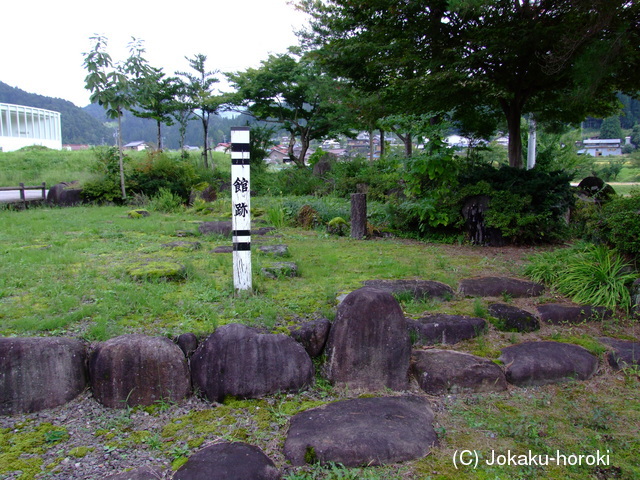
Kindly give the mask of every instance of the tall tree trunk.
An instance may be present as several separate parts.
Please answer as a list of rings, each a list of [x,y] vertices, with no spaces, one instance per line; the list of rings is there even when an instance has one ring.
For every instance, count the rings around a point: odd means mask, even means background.
[[[119,157],[119,162],[120,184],[121,188],[122,200],[126,200],[126,194],[125,181],[123,159],[122,132],[122,121],[121,123],[122,116],[122,112],[119,108],[118,113],[118,127],[117,138]]]
[[[373,131],[372,129],[368,131],[369,135],[369,158],[370,162],[373,162],[374,158],[374,138]]]
[[[157,121],[157,140],[158,150],[162,151],[163,149],[161,131],[161,123],[158,119]]]
[[[381,128],[379,129],[380,137],[380,158],[382,158],[384,156],[385,152],[385,133],[383,129]]]
[[[516,168],[523,168],[523,156],[521,132],[522,102],[517,98],[509,102],[505,101],[501,101],[501,105],[507,121],[509,141],[508,146],[508,152],[509,166]]]
[[[209,169],[209,165],[208,158],[209,160],[208,149],[209,151],[208,144],[208,120],[205,115],[203,111],[202,122],[204,134],[203,147],[203,164],[205,169]]]

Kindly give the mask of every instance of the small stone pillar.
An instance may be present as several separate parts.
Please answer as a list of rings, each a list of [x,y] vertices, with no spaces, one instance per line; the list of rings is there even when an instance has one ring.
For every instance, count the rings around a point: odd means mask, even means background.
[[[355,239],[362,239],[366,236],[367,228],[367,213],[366,194],[362,193],[351,194],[351,237]]]

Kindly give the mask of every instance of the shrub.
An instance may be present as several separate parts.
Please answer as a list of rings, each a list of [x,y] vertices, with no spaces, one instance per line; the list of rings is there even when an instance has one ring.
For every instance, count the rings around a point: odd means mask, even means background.
[[[149,203],[150,208],[157,211],[167,213],[173,213],[183,209],[183,199],[179,196],[175,194],[170,190],[166,188],[161,188],[152,198]]]
[[[601,215],[597,216],[595,222],[592,221],[592,226],[603,240],[615,248],[624,253],[632,255],[637,258],[640,253],[640,192],[635,191],[628,197],[617,197],[604,205],[601,210]]]

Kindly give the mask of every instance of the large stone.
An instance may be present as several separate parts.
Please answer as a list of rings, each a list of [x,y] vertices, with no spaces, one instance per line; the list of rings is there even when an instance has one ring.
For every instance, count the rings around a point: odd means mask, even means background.
[[[289,327],[290,335],[305,348],[310,357],[317,357],[323,352],[331,326],[331,322],[325,318],[319,319],[303,323],[299,325]]]
[[[224,442],[208,446],[200,450],[190,457],[185,464],[180,467],[173,476],[173,480],[277,480],[282,477],[274,464],[258,447],[240,442],[229,443]]]
[[[537,306],[539,314],[540,320],[548,323],[556,325],[565,323],[574,325],[588,321],[601,320],[611,317],[612,312],[604,307],[595,307],[587,305],[563,304],[545,304]]]
[[[598,340],[611,348],[607,355],[608,362],[613,368],[617,370],[630,367],[640,367],[640,342],[636,341],[628,341],[604,337],[603,337]]]
[[[499,330],[511,332],[512,331],[523,333],[533,332],[540,329],[540,323],[534,315],[527,311],[514,306],[500,303],[489,304],[488,311],[490,315],[502,321],[502,325],[500,326]]]
[[[8,415],[34,412],[59,406],[73,399],[85,389],[87,384],[86,361],[86,349],[84,344],[74,339],[54,337],[24,337],[20,338],[0,338],[0,415]]]
[[[486,331],[487,325],[485,320],[481,318],[456,315],[442,314],[432,314],[423,317],[417,320],[407,319],[408,328],[410,332],[414,344],[426,345],[443,344],[454,344],[471,338],[475,338]]]
[[[259,246],[257,250],[262,253],[269,255],[280,257],[289,257],[290,255],[287,245],[282,244],[280,245],[267,245]]]
[[[584,348],[577,345],[548,341],[541,341],[537,342],[528,342],[504,348],[499,359],[505,364],[507,382],[520,386],[533,386],[573,380],[586,380],[595,374],[598,366],[598,359]]]
[[[163,467],[148,467],[144,467],[134,468],[134,469],[124,472],[108,476],[103,478],[103,480],[158,480],[163,478]]]
[[[416,396],[400,397],[363,398],[332,403],[302,412],[291,418],[290,426],[284,447],[284,454],[293,465],[298,466],[308,463],[339,463],[349,467],[379,465],[407,461],[424,457],[436,442],[436,435],[432,426],[433,413],[427,400]]]
[[[199,231],[202,235],[216,235],[220,236],[231,237],[232,233],[232,221],[211,221],[209,222],[203,222],[197,226]]]
[[[327,376],[332,383],[369,390],[379,390],[387,388],[394,390],[404,390],[408,384],[408,373],[411,351],[411,344],[406,322],[400,305],[390,293],[368,287],[364,287],[349,294],[338,307],[336,318],[330,331],[327,347]]]
[[[108,407],[123,408],[141,405],[150,405],[159,401],[180,401],[190,393],[190,381],[187,361],[181,349],[167,338],[147,336],[136,334],[116,337],[99,344],[89,357],[89,371],[93,394],[97,401]]]
[[[500,367],[488,359],[465,353],[448,350],[434,349],[427,350],[417,350],[413,352],[412,372],[421,388],[426,392],[432,395],[443,395],[449,393],[479,393],[503,391],[507,389],[505,374]]]
[[[531,297],[540,296],[544,290],[544,286],[534,282],[518,279],[506,277],[501,277],[487,276],[485,277],[476,277],[461,280],[459,287],[460,292],[466,296],[493,297],[508,296],[514,298]]]
[[[190,358],[197,349],[198,345],[198,340],[195,334],[191,333],[185,333],[180,335],[175,339],[175,343],[179,346],[182,351],[187,358]]]
[[[314,374],[313,363],[304,348],[289,336],[280,334],[261,334],[251,328],[238,324],[229,324],[220,327],[206,339],[191,358],[192,378],[195,386],[211,401],[220,402],[228,395],[244,398],[256,398],[281,391],[298,391],[313,383]]]
[[[55,185],[50,188],[47,194],[47,202],[50,203],[61,206],[71,206],[83,203],[82,192],[82,188],[79,187],[78,181],[74,181],[70,182],[62,182]]]
[[[400,295],[407,294],[418,301],[427,298],[451,299],[454,295],[454,291],[450,286],[440,282],[425,280],[369,280],[362,282],[365,286],[385,291],[395,295]]]
[[[275,262],[265,266],[261,269],[261,273],[267,278],[276,279],[286,277],[294,277],[298,276],[298,265],[294,262]]]

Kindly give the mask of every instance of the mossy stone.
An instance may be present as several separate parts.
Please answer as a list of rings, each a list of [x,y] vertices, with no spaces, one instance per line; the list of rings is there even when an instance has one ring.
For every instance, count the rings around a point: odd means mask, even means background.
[[[147,260],[130,265],[127,269],[128,274],[135,279],[142,280],[162,280],[178,281],[186,279],[186,267],[182,264],[169,260]]]
[[[147,210],[143,209],[136,209],[128,212],[127,214],[129,218],[141,218],[150,216],[150,214]]]

